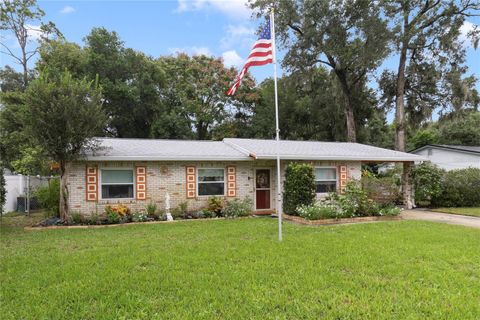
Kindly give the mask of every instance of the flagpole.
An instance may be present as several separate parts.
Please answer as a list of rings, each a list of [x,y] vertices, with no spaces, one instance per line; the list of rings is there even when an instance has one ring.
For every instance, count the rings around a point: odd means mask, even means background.
[[[274,83],[275,105],[275,111],[276,133],[276,152],[277,174],[277,194],[276,201],[277,199],[276,209],[278,217],[278,235],[279,241],[282,241],[282,203],[281,180],[280,157],[280,153],[279,118],[278,100],[277,77],[277,64],[276,53],[275,36],[274,13],[273,7],[270,13],[271,29],[272,49],[274,72]]]

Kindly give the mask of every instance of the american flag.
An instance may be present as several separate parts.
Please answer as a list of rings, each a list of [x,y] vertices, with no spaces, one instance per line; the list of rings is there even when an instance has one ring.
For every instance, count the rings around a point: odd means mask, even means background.
[[[246,62],[241,71],[237,76],[233,85],[229,89],[226,93],[227,95],[232,96],[234,95],[236,90],[239,86],[243,78],[251,66],[260,66],[271,63],[273,62],[272,45],[270,19],[268,18],[261,32],[259,39],[255,42]]]

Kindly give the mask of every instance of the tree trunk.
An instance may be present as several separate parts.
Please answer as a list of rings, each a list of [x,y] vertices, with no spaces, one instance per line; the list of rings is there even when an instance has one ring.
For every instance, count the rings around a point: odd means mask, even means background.
[[[354,106],[352,96],[352,91],[348,84],[346,75],[344,70],[340,69],[341,70],[334,70],[340,83],[343,94],[344,95],[345,107],[344,111],[346,119],[347,137],[347,142],[356,142],[356,130],[354,110]]]
[[[67,174],[67,170],[65,161],[60,161],[60,204],[59,202],[60,218],[65,220],[68,214],[68,195]]]
[[[407,56],[407,45],[403,42],[402,47],[400,52],[398,72],[396,86],[396,100],[395,123],[396,132],[395,137],[395,149],[399,151],[405,152],[405,108],[404,104],[405,84],[405,72]]]
[[[200,140],[204,140],[207,138],[208,130],[208,124],[204,124],[203,122],[196,124],[197,134],[197,139]]]
[[[403,203],[406,209],[413,209],[412,188],[411,175],[412,163],[410,162],[405,162],[403,163],[402,184],[402,193]]]
[[[347,132],[347,141],[350,142],[356,142],[356,130],[355,119],[353,110],[353,106],[351,104],[350,99],[347,98],[347,103],[345,111],[346,120]]]
[[[23,71],[23,83],[25,91],[26,89],[27,88],[29,79],[28,78],[28,67],[26,59],[26,57],[24,57],[22,61]]]

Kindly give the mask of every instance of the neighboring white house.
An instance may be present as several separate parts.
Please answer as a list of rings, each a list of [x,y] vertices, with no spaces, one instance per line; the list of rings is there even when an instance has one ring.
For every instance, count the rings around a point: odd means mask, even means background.
[[[446,170],[461,169],[467,168],[469,167],[480,168],[480,146],[470,146],[448,145],[427,145],[409,152],[414,154],[423,156],[436,165]]]

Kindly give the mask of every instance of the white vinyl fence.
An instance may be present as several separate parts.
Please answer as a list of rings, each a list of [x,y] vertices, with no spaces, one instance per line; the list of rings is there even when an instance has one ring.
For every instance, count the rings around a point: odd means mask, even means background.
[[[6,189],[7,193],[5,206],[3,212],[8,212],[17,210],[17,197],[27,197],[29,190],[29,196],[32,197],[34,192],[37,188],[41,186],[48,185],[48,180],[52,178],[48,177],[32,176],[28,177],[23,175],[11,174],[5,174],[6,185]],[[27,208],[25,202],[22,207]],[[28,185],[30,186],[28,191]]]

